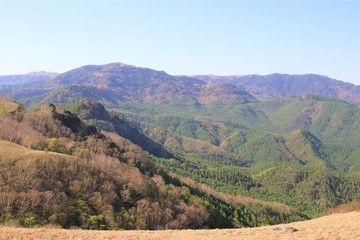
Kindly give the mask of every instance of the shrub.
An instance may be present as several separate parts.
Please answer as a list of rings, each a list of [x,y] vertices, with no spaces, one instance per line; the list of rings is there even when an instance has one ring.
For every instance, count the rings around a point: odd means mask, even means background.
[[[86,225],[86,229],[95,230],[106,230],[106,223],[104,217],[101,215],[91,215],[87,220]]]
[[[28,228],[32,227],[37,224],[36,219],[33,217],[29,217],[24,220],[24,226],[26,227],[30,227]]]

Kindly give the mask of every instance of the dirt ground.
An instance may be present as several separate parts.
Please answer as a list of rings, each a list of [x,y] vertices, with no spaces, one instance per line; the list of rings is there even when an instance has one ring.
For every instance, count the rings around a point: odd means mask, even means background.
[[[77,230],[52,229],[40,228],[35,229],[0,227],[0,239],[21,239],[25,240],[46,239],[63,239],[86,240],[110,239],[133,240],[236,240],[251,239],[278,240],[282,240],[286,239],[293,240],[299,239],[316,240],[336,240],[340,239],[349,240],[353,240],[360,239],[360,212],[349,212],[351,213],[336,214],[315,219],[308,221],[280,225],[255,228],[235,229],[194,230],[177,230],[155,231],[99,231]],[[298,230],[291,233],[292,227]]]

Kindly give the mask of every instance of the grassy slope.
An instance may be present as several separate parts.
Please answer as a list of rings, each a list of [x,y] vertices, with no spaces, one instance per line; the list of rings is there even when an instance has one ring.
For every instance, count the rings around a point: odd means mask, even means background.
[[[343,214],[337,214],[323,217],[307,221],[271,226],[255,228],[235,229],[194,230],[179,230],[157,231],[93,231],[73,230],[51,229],[41,228],[43,229],[30,229],[20,228],[0,227],[0,239],[64,239],[109,239],[125,239],[140,240],[142,239],[155,240],[231,240],[263,239],[264,240],[281,240],[290,239],[295,240],[299,239],[318,240],[318,239],[337,240],[360,239],[360,228],[357,226],[360,221],[360,212],[350,212]],[[298,231],[292,233],[284,230],[284,228],[297,228]],[[282,230],[272,230],[279,227]]]
[[[56,158],[60,158],[68,160],[75,160],[76,158],[68,155],[55,152],[36,150],[30,149],[23,146],[6,141],[4,141],[0,140],[0,161],[5,162],[11,160],[9,159],[24,160],[47,159],[55,157]]]

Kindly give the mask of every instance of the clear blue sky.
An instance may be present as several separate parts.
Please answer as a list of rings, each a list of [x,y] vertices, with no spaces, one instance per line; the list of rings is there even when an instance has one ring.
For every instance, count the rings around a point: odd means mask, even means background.
[[[276,72],[293,74],[314,73],[320,74],[360,85],[360,0],[237,0],[212,1],[200,0],[127,1],[115,0],[0,0],[0,75],[13,74],[44,70],[48,71],[63,72],[83,65],[119,62],[166,71],[171,74],[267,74]]]

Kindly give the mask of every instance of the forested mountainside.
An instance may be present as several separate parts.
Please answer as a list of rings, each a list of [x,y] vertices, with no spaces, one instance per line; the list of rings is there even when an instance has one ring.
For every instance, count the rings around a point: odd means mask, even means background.
[[[24,116],[41,115],[44,104],[55,111],[61,123],[73,132],[79,131],[65,120],[71,115],[82,127],[91,125],[89,136],[100,134],[109,145],[132,154],[106,155],[114,159],[120,159],[123,164],[145,176],[146,182],[161,178],[161,184],[152,183],[157,192],[164,185],[166,190],[187,188],[188,197],[182,198],[180,205],[206,212],[199,225],[177,225],[178,228],[197,227],[222,227],[249,226],[312,217],[328,209],[360,199],[360,107],[339,99],[337,94],[301,94],[265,100],[259,100],[240,87],[225,82],[206,82],[192,77],[172,76],[160,71],[117,63],[98,66],[90,65],[75,69],[35,86],[23,85],[11,93],[28,108],[33,110],[26,112],[22,110]],[[130,217],[133,213],[129,209],[137,208],[138,200],[146,198],[151,204],[159,195],[149,196],[136,193],[137,198],[128,205],[111,205],[115,211]],[[48,135],[39,128],[35,128],[47,139],[41,150],[49,149],[50,140],[68,138],[81,146],[86,145],[87,137],[72,138],[66,135]],[[69,150],[73,145],[64,145],[60,153],[83,159],[75,154],[83,149],[75,146],[75,152]],[[167,225],[141,227],[137,224],[125,227],[118,222],[111,228],[174,228]],[[9,119],[9,111],[16,105],[7,103],[0,110]],[[91,159],[98,164],[97,155],[89,148]],[[184,212],[171,210],[175,219]],[[57,133],[46,124],[46,129],[53,134]],[[27,118],[21,117],[17,121],[22,124]],[[117,197],[122,200],[121,189]],[[333,81],[322,76],[323,81]],[[20,141],[15,143],[29,147]],[[116,183],[125,188],[122,181]],[[97,216],[102,213],[92,212]]]
[[[155,161],[169,171],[194,179],[199,182],[204,183],[219,191],[231,194],[239,194],[271,201],[275,201],[285,203],[311,216],[321,212],[328,208],[359,199],[360,181],[360,152],[355,142],[344,144],[333,139],[322,140],[307,129],[297,126],[281,129],[271,124],[271,118],[266,121],[265,127],[251,117],[245,127],[245,118],[237,118],[238,122],[221,112],[213,118],[202,116],[180,107],[176,109],[153,105],[133,104],[128,104],[114,110],[113,114],[121,117],[125,117],[152,139],[163,145],[177,156],[170,160],[155,158]],[[351,110],[358,113],[358,108],[350,104],[337,101],[333,102],[327,100],[319,101],[323,105],[340,103],[339,110],[349,106]],[[326,131],[333,131],[333,122],[339,121],[327,113],[324,107],[324,115],[330,117],[329,126],[323,126],[323,136],[327,136]],[[290,99],[289,104],[303,104],[304,99]],[[81,103],[75,102],[59,105],[70,109],[72,104],[77,106]],[[313,105],[315,100],[307,100],[306,104]],[[264,109],[264,103],[253,103],[259,105]],[[352,139],[357,140],[355,134]],[[211,111],[207,109],[208,116]],[[267,128],[274,131],[263,130]],[[83,115],[78,111],[79,116]]]
[[[268,75],[254,75],[232,76],[223,76],[205,75],[193,76],[196,78],[203,80],[208,83],[227,83],[238,87],[248,92],[259,99],[271,99],[294,95],[311,94],[318,94],[335,97],[359,105],[360,103],[360,86],[332,79],[326,76],[311,74],[296,75],[282,74],[272,74]]]
[[[52,105],[43,105],[36,111],[25,111],[21,104],[2,97],[0,103],[0,222],[15,222],[30,227],[34,225],[52,223],[66,228],[77,226],[86,229],[168,229],[254,226],[305,219],[306,216],[283,204],[271,203],[249,198],[232,198],[225,194],[201,187],[195,181],[188,181],[169,173],[155,162],[155,157],[145,152],[137,145],[115,133],[100,131],[94,126],[84,122],[71,112],[62,110]],[[88,110],[89,101],[83,106],[77,109],[86,109],[83,116],[99,116]],[[110,118],[114,123],[123,124],[116,118]],[[111,131],[112,125],[104,123],[100,126],[108,125]],[[161,161],[171,161],[163,157]],[[94,107],[100,107],[94,103]]]

